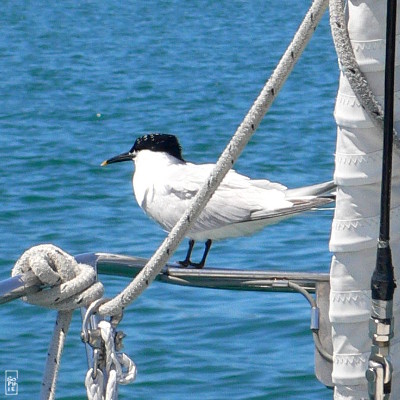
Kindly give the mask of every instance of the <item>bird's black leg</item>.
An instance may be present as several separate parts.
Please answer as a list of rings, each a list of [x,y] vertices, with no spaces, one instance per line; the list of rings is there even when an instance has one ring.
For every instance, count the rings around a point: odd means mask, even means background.
[[[212,244],[212,240],[210,239],[208,239],[205,243],[205,249],[201,260],[200,263],[194,263],[190,261],[189,260],[190,264],[189,265],[197,269],[201,269],[204,267],[206,259]]]
[[[190,260],[192,252],[195,243],[196,242],[192,239],[189,240],[189,245],[187,253],[185,260],[181,261],[178,263],[184,267],[188,267],[190,265],[192,265],[191,260]]]

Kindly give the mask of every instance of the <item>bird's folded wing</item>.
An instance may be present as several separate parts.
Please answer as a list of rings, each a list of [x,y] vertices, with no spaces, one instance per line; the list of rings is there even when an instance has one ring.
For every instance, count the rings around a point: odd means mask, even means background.
[[[283,192],[276,189],[265,190],[257,186],[249,185],[231,185],[230,182],[223,182],[214,194],[207,205],[198,218],[193,226],[192,231],[206,231],[229,225],[251,220],[264,214],[268,217],[275,209],[281,210],[292,207],[292,203],[286,200]],[[178,204],[182,207],[181,216],[197,192],[193,181],[189,189],[188,185],[180,187],[176,185],[168,189],[171,195],[176,197],[177,201],[171,198],[171,204]]]
[[[264,226],[305,211],[320,207],[332,201],[332,199],[327,197],[303,196],[307,193],[301,192],[302,198],[286,198],[286,187],[277,183],[273,183],[266,180],[252,180],[231,170],[227,175],[206,206],[192,227],[191,232],[208,231],[231,225],[264,220],[259,226]],[[171,229],[190,205],[192,200],[206,180],[213,166],[212,164],[198,166],[189,163],[186,171],[181,169],[179,174],[174,173],[162,182],[166,194],[165,201],[161,208],[166,229]]]

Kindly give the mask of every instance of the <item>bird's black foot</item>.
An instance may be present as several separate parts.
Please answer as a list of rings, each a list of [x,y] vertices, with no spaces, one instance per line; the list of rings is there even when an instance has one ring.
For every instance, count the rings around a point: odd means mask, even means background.
[[[186,260],[178,261],[178,263],[181,267],[185,268],[189,267],[190,263],[190,261],[189,261],[185,259]]]
[[[205,263],[199,262],[201,263],[195,263],[191,262],[190,265],[192,267],[196,269],[201,269],[203,268]]]
[[[191,239],[189,241],[189,246],[187,254],[185,260],[177,262],[183,267],[186,268],[190,266],[191,264],[191,263],[190,259],[191,255],[194,245],[195,241]]]
[[[195,263],[191,261],[188,262],[185,260],[181,261],[178,261],[178,262],[181,266],[185,268],[189,268],[202,269],[204,267],[204,263],[200,262],[201,263]]]
[[[195,263],[191,261],[191,255],[194,245],[194,240],[190,239],[189,242],[189,246],[187,254],[185,260],[177,262],[183,267],[186,268],[191,267],[197,269],[201,269],[204,267],[207,256],[211,246],[212,242],[210,239],[206,241],[205,246],[205,250],[202,258],[200,262],[199,263]]]

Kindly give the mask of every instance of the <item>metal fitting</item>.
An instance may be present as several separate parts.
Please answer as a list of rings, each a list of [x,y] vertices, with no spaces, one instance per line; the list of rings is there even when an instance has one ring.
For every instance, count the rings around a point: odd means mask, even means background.
[[[126,336],[126,334],[122,331],[116,331],[114,337],[115,348],[117,352],[121,350],[122,350],[123,346],[123,340]]]
[[[314,331],[318,331],[319,329],[319,308],[317,307],[312,307],[311,310],[311,318],[310,329]]]
[[[379,319],[371,317],[369,323],[369,334],[374,343],[380,346],[388,345],[390,340],[393,336],[393,328],[391,322],[384,322]]]
[[[88,343],[92,348],[100,348],[102,342],[101,333],[99,328],[95,328],[97,329],[88,329],[86,333],[82,332],[81,333],[81,338],[84,343]]]
[[[387,397],[384,392],[384,376],[385,374],[383,365],[370,360],[369,362],[369,366],[366,372],[366,377],[368,381],[368,390],[370,399],[379,400],[383,400]]]
[[[382,358],[379,360],[375,360],[371,358],[368,363],[368,368],[366,372],[366,376],[368,383],[368,390],[370,399],[377,400],[387,400],[390,398],[391,386],[390,384],[392,376],[392,371],[393,369],[391,364],[386,358]]]

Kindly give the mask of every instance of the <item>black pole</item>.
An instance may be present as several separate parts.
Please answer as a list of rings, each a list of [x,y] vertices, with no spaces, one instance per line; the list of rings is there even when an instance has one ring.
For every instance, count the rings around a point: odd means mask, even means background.
[[[395,63],[396,29],[397,0],[387,0],[386,40],[385,77],[383,151],[380,219],[380,225],[376,265],[371,281],[372,300],[371,305],[370,336],[372,340],[371,353],[369,360],[369,366],[366,375],[369,385],[369,394],[371,399],[388,399],[391,393],[392,365],[389,359],[390,341],[393,335],[393,294],[396,286],[390,246],[390,209],[393,139],[394,93]]]
[[[381,206],[381,213],[380,234],[379,239],[382,241],[389,241],[390,237],[390,209],[392,162],[393,136],[394,104],[395,59],[396,35],[396,24],[397,0],[388,0],[387,9],[386,53],[385,66],[384,111],[384,133],[383,152],[382,177]]]
[[[377,255],[376,267],[371,281],[372,299],[379,300],[392,300],[395,287],[394,275],[389,241],[390,239],[390,211],[391,189],[392,160],[393,138],[394,95],[395,59],[396,25],[397,0],[388,0],[387,5],[386,53],[385,68],[384,125],[383,155],[382,170],[381,200],[380,221],[380,228]]]

